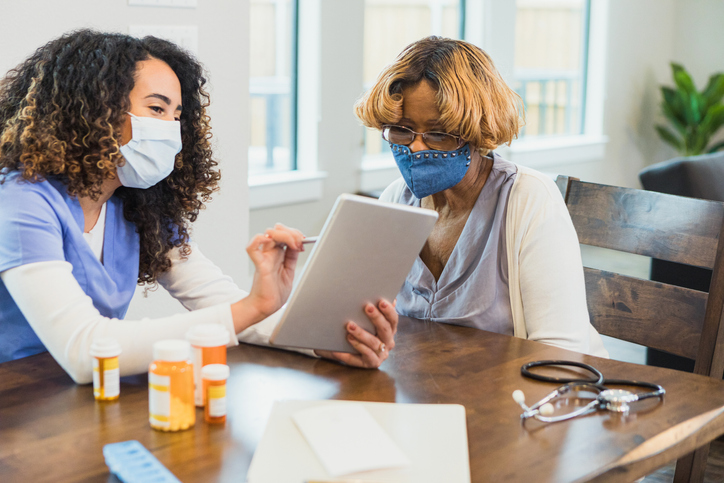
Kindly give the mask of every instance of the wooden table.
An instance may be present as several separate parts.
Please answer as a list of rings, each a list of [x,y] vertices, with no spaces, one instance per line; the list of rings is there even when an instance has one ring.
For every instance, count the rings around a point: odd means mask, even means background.
[[[146,375],[123,379],[120,401],[112,403],[95,403],[90,386],[76,386],[47,353],[0,365],[0,481],[108,481],[109,475],[101,450],[106,443],[137,439],[184,482],[242,481],[275,399],[338,399],[408,403],[457,403],[466,406],[472,481],[514,481],[527,482],[603,480],[608,481],[631,481],[724,433],[724,382],[696,375],[590,357],[533,342],[472,329],[402,319],[397,346],[380,370],[360,370],[279,350],[243,345],[228,352],[231,377],[228,384],[229,414],[225,427],[205,424],[200,410],[195,428],[179,433],[160,433],[149,428]],[[514,389],[523,389],[531,403],[551,391],[554,385],[521,378],[520,365],[539,359],[569,359],[591,363],[610,378],[636,379],[662,384],[667,392],[664,402],[640,406],[624,419],[607,413],[598,413],[566,422],[546,425],[531,420],[522,426],[519,417],[521,410],[510,397]]]

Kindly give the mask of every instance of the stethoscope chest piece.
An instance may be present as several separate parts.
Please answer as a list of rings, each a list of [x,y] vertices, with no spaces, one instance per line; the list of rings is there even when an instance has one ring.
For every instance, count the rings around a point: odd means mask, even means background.
[[[598,396],[598,398],[608,411],[626,414],[628,413],[630,408],[629,404],[638,400],[639,399],[637,395],[629,391],[620,389],[608,389],[601,392]]]

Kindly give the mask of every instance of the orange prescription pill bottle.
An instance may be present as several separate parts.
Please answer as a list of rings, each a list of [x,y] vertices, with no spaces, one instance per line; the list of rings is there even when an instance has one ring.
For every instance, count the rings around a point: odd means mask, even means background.
[[[223,364],[211,364],[202,367],[202,383],[205,407],[204,412],[205,421],[209,423],[224,423],[226,420],[227,409],[226,392],[226,380],[228,379],[230,371],[228,366]]]
[[[195,395],[195,403],[197,407],[202,407],[204,403],[201,374],[202,367],[211,364],[226,364],[227,360],[226,346],[230,340],[230,333],[223,325],[217,324],[199,324],[191,328],[186,334],[186,339],[191,343],[192,349],[192,359],[194,367]]]
[[[154,343],[153,352],[154,361],[150,364],[148,377],[149,385],[149,421],[152,428],[163,431],[176,431],[191,428],[195,423],[193,367],[189,359],[190,355],[190,344],[184,340],[165,340]]]
[[[109,401],[118,399],[120,392],[120,385],[119,356],[121,352],[121,347],[115,339],[109,338],[100,338],[93,341],[90,348],[90,354],[93,358],[93,390],[95,399],[101,401]]]

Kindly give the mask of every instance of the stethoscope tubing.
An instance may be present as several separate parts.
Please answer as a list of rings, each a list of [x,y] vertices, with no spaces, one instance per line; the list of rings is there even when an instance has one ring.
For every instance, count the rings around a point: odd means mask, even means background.
[[[596,369],[592,366],[587,364],[575,361],[553,360],[542,360],[528,363],[521,367],[521,374],[526,377],[544,382],[553,382],[561,384],[565,384],[575,382],[585,382],[599,385],[603,384],[604,378],[601,372]],[[578,367],[590,372],[596,377],[591,379],[571,378],[563,378],[546,376],[530,372],[530,369],[534,367],[543,367],[546,366],[561,366]]]
[[[561,384],[578,383],[585,383],[599,386],[603,390],[608,389],[608,385],[638,387],[649,389],[653,392],[665,392],[662,386],[656,384],[645,382],[632,380],[612,379],[606,379],[601,372],[592,366],[584,363],[575,361],[553,360],[544,360],[540,361],[536,361],[525,364],[521,367],[521,374],[525,377],[544,382],[553,382]],[[596,377],[589,379],[552,377],[534,373],[529,370],[534,367],[543,367],[545,366],[579,367],[591,373]],[[639,399],[644,399],[650,397],[658,397],[659,394],[650,395],[644,392]]]

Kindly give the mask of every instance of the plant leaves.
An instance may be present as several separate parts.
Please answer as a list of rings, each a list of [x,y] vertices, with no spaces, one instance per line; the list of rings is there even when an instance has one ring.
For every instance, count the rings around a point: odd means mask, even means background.
[[[695,85],[692,79],[686,70],[681,66],[677,64],[672,63],[673,74],[674,80],[678,88],[683,91],[689,94],[698,93],[696,89]]]
[[[671,62],[671,68],[676,88],[661,86],[663,100],[661,106],[663,114],[676,131],[682,137],[678,136],[667,127],[660,125],[655,126],[660,138],[685,155],[691,155],[700,154],[704,152],[712,137],[724,124],[724,106],[721,102],[724,97],[724,73],[717,73],[711,76],[706,87],[701,93],[697,91],[692,78],[682,65]],[[724,142],[717,144],[709,149],[715,151],[724,147]]]
[[[694,147],[697,142],[697,132],[695,126],[689,126],[683,140],[683,154],[688,156],[694,153]]]
[[[714,144],[712,147],[711,146],[707,152],[708,154],[714,153],[719,150],[724,149],[724,141],[721,141],[721,142]]]
[[[697,93],[691,93],[680,90],[679,92],[682,97],[684,117],[687,125],[691,126],[696,125],[700,122],[701,118],[697,96]]]
[[[685,135],[686,131],[686,124],[687,124],[685,119],[680,119],[673,111],[670,105],[669,106],[666,102],[662,102],[661,106],[663,114],[666,118],[681,135]]]
[[[724,104],[720,104],[714,106],[708,110],[706,117],[704,118],[699,126],[699,131],[707,137],[706,143],[707,145],[709,140],[724,124]]]
[[[710,136],[698,129],[693,132],[693,140],[689,148],[688,155],[698,155],[703,153],[708,142],[710,138]]]
[[[684,113],[683,104],[681,97],[677,91],[667,86],[662,86],[661,88],[663,100],[662,105],[662,110],[665,115],[682,135],[685,131],[686,118]]]
[[[702,93],[702,96],[706,104],[707,108],[719,103],[724,97],[724,73],[718,73],[711,76],[706,87]]]
[[[673,147],[680,152],[684,152],[684,146],[681,140],[673,133],[669,129],[664,126],[656,125],[655,127],[658,133],[662,140]]]

